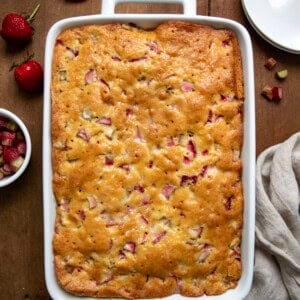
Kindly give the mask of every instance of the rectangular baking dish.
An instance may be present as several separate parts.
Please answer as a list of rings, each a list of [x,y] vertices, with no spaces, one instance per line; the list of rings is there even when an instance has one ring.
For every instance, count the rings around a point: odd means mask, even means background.
[[[201,296],[196,299],[224,300],[245,298],[251,288],[253,272],[254,250],[255,208],[255,118],[254,83],[253,57],[251,41],[247,30],[240,24],[234,21],[222,18],[202,16],[196,16],[196,0],[165,0],[161,1],[155,0],[104,0],[102,4],[102,15],[94,15],[70,18],[59,21],[52,26],[48,34],[46,42],[45,63],[44,94],[43,146],[43,187],[44,221],[44,256],[46,284],[52,299],[65,300],[83,299],[65,292],[58,284],[55,276],[53,260],[52,239],[54,228],[56,202],[53,195],[52,186],[51,141],[51,100],[50,89],[52,56],[56,38],[65,29],[76,26],[91,24],[120,23],[134,23],[143,29],[154,28],[164,21],[171,20],[181,20],[208,25],[218,28],[226,28],[235,32],[240,45],[243,68],[245,98],[244,109],[244,136],[242,153],[243,169],[244,203],[244,221],[241,251],[242,259],[242,275],[236,288],[229,290],[223,294],[214,296]],[[183,4],[184,14],[162,14],[158,15],[140,14],[114,14],[115,5],[121,2],[143,2],[178,3]],[[164,298],[170,300],[190,298],[176,294]]]

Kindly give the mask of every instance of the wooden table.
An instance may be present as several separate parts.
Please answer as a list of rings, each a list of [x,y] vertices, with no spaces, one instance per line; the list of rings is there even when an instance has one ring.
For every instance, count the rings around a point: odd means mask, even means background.
[[[22,49],[17,51],[8,48],[1,38],[0,43],[0,85],[1,89],[0,106],[14,112],[23,119],[30,131],[33,146],[31,163],[26,172],[17,182],[0,190],[0,299],[23,299],[27,296],[31,299],[50,299],[45,284],[43,262],[42,165],[42,117],[43,99],[42,95],[33,96],[27,95],[19,91],[13,77],[13,72],[8,72],[12,62],[22,61],[27,51],[35,54],[35,59],[42,63],[44,58],[44,47],[46,35],[52,24],[63,18],[82,15],[94,14],[100,12],[100,0],[89,0],[78,2],[72,2],[64,0],[53,0],[51,1],[41,1],[41,7],[34,24],[35,32],[32,42]],[[300,55],[293,55],[274,48],[257,35],[248,22],[243,12],[240,1],[234,0],[198,0],[197,14],[219,16],[232,19],[244,24],[249,31],[253,42],[254,52],[256,95],[257,154],[272,145],[281,142],[300,129],[300,91],[299,87],[300,79]],[[117,12],[172,13],[182,13],[181,5],[159,4],[120,4],[117,8]],[[29,13],[36,5],[35,1],[25,0],[21,1],[7,0],[1,2],[0,11],[0,20],[9,12]],[[268,102],[260,96],[261,89],[267,83],[272,85],[279,84],[283,86],[284,92],[283,100],[278,104]],[[274,77],[274,72],[266,70],[263,63],[270,55],[278,61],[278,69],[287,68],[290,76],[280,84]]]

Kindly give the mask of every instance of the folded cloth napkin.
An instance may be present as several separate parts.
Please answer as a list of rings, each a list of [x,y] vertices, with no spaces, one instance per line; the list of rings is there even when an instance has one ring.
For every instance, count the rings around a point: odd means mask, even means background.
[[[261,153],[257,160],[256,179],[257,188],[256,193],[256,240],[255,263],[253,285],[247,300],[271,300],[300,299],[300,186],[300,132],[293,135],[287,140],[281,144],[272,147]]]

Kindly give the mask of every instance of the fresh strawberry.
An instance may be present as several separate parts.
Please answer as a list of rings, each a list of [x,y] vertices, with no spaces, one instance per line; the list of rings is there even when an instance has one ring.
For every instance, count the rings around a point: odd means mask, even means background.
[[[35,16],[39,9],[40,5],[37,5],[37,6],[29,17],[27,18],[15,13],[9,13],[4,19],[2,23],[2,26],[1,35],[7,42],[17,44],[22,44],[30,40],[31,37],[33,33],[33,29],[30,25],[33,21]]]
[[[4,162],[8,164],[11,164],[14,160],[18,159],[20,155],[18,150],[14,147],[7,147],[5,146],[3,150],[3,154]]]
[[[28,60],[15,68],[14,75],[17,83],[21,89],[27,92],[34,93],[40,92],[42,90],[43,84],[43,71],[41,66],[37,61],[33,60]]]

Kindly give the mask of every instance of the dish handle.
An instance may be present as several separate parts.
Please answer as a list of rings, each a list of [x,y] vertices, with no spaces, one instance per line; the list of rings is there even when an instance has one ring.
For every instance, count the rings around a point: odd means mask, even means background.
[[[135,2],[136,3],[157,3],[178,4],[182,4],[183,8],[184,15],[189,16],[195,16],[196,14],[196,0],[102,0],[102,6],[101,13],[104,15],[114,15],[115,13],[115,8],[117,4],[130,2],[131,3]]]

